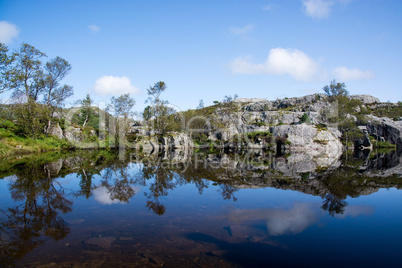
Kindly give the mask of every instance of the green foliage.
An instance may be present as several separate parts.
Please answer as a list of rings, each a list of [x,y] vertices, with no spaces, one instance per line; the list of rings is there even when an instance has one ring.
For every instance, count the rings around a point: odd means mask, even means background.
[[[203,145],[210,143],[210,140],[209,140],[207,135],[204,133],[195,133],[192,135],[192,139],[196,145],[200,146]]]
[[[61,111],[64,106],[64,101],[69,97],[73,95],[72,87],[67,85],[60,85],[61,80],[68,74],[71,69],[71,65],[65,60],[59,57],[52,59],[45,64],[42,62],[46,54],[26,43],[23,43],[18,50],[10,55],[8,53],[8,49],[4,44],[0,44],[0,93],[9,90],[13,91],[12,98],[16,104],[7,106],[8,114],[7,119],[15,121],[19,129],[19,134],[28,137],[38,137],[39,135],[48,133],[52,122],[56,122],[61,119],[55,119],[56,113]]]
[[[0,127],[11,131],[11,132],[15,132],[17,130],[17,126],[11,121],[6,119],[7,120],[4,120],[0,118],[0,123],[2,120],[2,124],[1,122]]]
[[[75,115],[75,118],[73,118],[73,122],[84,127],[85,127],[88,122],[91,121],[94,123],[93,120],[95,116],[93,115],[95,115],[91,106],[92,106],[93,100],[91,99],[89,93],[88,95],[87,93],[86,98],[78,102],[81,104],[80,113],[81,114]]]
[[[316,127],[317,131],[324,131],[328,130],[327,127],[327,125],[325,124],[320,123],[320,124],[313,125]]]
[[[149,96],[149,101],[152,103],[156,103],[160,101],[160,95],[166,90],[167,86],[165,82],[161,81],[157,82],[156,82],[152,88],[151,86],[147,89],[147,93],[150,97]]]
[[[160,95],[166,90],[167,86],[165,82],[161,81],[155,83],[153,87],[149,87],[147,91],[149,96],[148,100],[145,102],[149,102],[152,104],[145,108],[143,114],[144,118],[147,122],[150,127],[156,130],[157,134],[164,136],[167,132],[171,131],[177,127],[176,125],[177,123],[174,116],[175,110],[171,107],[169,107],[169,102],[165,100],[160,100]]]
[[[396,149],[396,145],[391,143],[388,141],[377,141],[374,136],[370,136],[370,142],[372,143],[373,147],[373,148],[380,149]]]
[[[251,124],[261,127],[261,126],[265,126],[268,125],[264,122],[258,121],[259,122],[254,122]]]
[[[349,118],[342,121],[338,124],[338,126],[339,130],[343,133],[341,140],[346,145],[349,141],[353,141],[357,139],[363,138],[364,135],[361,130],[357,127],[356,123],[353,119]]]
[[[256,132],[247,133],[247,137],[253,142],[258,142],[256,141],[262,140],[266,142],[267,143],[271,143],[272,141],[272,133],[271,133],[268,131],[254,131]]]
[[[323,90],[328,97],[330,101],[335,101],[340,99],[338,98],[346,97],[350,94],[349,93],[346,89],[346,87],[345,83],[337,83],[336,80],[332,80],[330,84],[331,85],[328,85],[324,86]]]
[[[53,136],[48,136],[41,134],[34,138],[18,136],[19,135],[9,130],[11,129],[0,128],[0,138],[1,142],[0,151],[0,156],[4,156],[9,155],[15,153],[31,153],[44,151],[57,150],[67,149],[71,148],[71,144],[63,139],[59,139]]]
[[[305,113],[300,117],[300,121],[298,122],[303,123],[305,123],[310,124],[311,122],[311,120],[308,114],[306,113]]]
[[[16,123],[18,127],[18,134],[23,136],[30,137],[37,137],[40,135],[45,133],[45,129],[47,125],[50,118],[47,112],[46,106],[36,103],[33,99],[29,99],[28,102],[15,105],[14,112],[16,119]]]
[[[379,117],[388,117],[394,119],[395,121],[399,120],[400,117],[402,117],[402,103],[400,102],[399,101],[397,105],[390,104],[384,107],[382,107],[374,109],[371,110],[372,114],[373,114]]]
[[[116,98],[117,97],[112,97],[111,102],[111,106],[114,112],[114,115],[117,117],[123,116],[126,120],[128,117],[133,115],[132,108],[133,108],[135,104],[135,100],[129,96],[131,95],[129,94],[124,94],[120,96]]]

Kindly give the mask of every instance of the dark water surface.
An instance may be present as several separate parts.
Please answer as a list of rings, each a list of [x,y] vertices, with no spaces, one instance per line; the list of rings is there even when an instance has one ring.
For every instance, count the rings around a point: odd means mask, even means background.
[[[123,157],[107,150],[66,153],[53,153],[27,158],[6,160],[0,166],[0,266],[23,267],[223,267],[378,267],[401,267],[402,233],[402,181],[400,173],[400,156],[396,152],[358,156],[344,155],[342,159],[314,158],[301,154],[278,158],[259,151],[234,154],[217,153],[171,152],[154,155],[128,153]]]

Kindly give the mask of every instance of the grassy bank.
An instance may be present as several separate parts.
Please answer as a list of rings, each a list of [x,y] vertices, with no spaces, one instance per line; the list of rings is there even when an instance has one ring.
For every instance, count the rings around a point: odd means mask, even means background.
[[[0,128],[0,157],[2,157],[14,154],[21,154],[42,152],[44,151],[59,150],[71,148],[71,144],[66,141],[53,136],[41,135],[35,138],[18,136],[14,131],[7,128]]]

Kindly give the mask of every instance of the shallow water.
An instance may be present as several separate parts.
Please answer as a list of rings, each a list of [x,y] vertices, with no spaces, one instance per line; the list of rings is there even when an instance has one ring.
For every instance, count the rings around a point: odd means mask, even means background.
[[[13,160],[3,164],[3,177],[0,181],[0,233],[1,265],[15,267],[131,267],[135,266],[196,267],[354,267],[399,266],[402,235],[402,205],[402,176],[388,172],[397,169],[400,157],[395,153],[365,158],[345,158],[322,167],[311,163],[302,163],[286,158],[275,158],[260,152],[253,152],[251,157],[243,152],[240,157],[230,154],[194,154],[172,153],[156,156],[129,153],[124,159],[112,152],[91,152],[56,155],[50,154],[41,158]],[[389,159],[395,160],[391,166]],[[293,159],[306,159],[300,156]]]

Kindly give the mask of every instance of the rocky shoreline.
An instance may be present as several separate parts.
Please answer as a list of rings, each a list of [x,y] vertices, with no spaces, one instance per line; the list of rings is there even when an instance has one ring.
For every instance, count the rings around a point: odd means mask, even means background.
[[[134,148],[138,150],[153,151],[158,151],[173,149],[182,149],[191,150],[195,148],[208,148],[212,146],[218,148],[229,148],[258,149],[265,148],[269,150],[283,153],[298,152],[303,151],[312,156],[325,154],[329,157],[339,157],[346,148],[341,142],[342,133],[338,130],[336,121],[338,113],[336,104],[329,102],[324,94],[314,94],[306,96],[272,101],[261,99],[236,99],[230,103],[232,110],[229,114],[218,106],[213,114],[222,125],[218,128],[201,130],[208,138],[208,142],[198,143],[192,138],[188,130],[184,129],[180,132],[171,132],[161,136],[144,124],[128,126],[127,131],[120,136],[121,142],[114,144],[110,142],[107,146],[114,148]],[[364,122],[360,122],[353,114],[347,116],[358,125],[365,137],[355,141],[355,148],[373,149],[369,136],[373,137],[378,141],[386,141],[396,146],[398,151],[402,151],[402,118],[379,117],[372,114],[364,115]],[[69,126],[63,130],[57,124],[51,129],[51,134],[68,141],[78,148],[102,148],[106,146],[94,130],[85,136],[79,127]],[[355,109],[375,109],[385,107],[392,107],[398,104],[382,103],[377,98],[367,95],[351,95],[350,100],[357,100],[362,104]],[[269,133],[272,137],[271,142],[267,142],[258,137],[253,140],[247,139],[247,135],[260,132]],[[138,138],[133,142],[129,142],[127,136],[134,135]],[[89,142],[84,140],[89,137],[94,137],[98,142]],[[182,122],[184,126],[188,122]],[[277,141],[282,139],[282,143]]]

